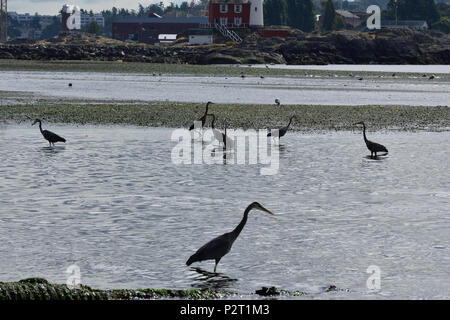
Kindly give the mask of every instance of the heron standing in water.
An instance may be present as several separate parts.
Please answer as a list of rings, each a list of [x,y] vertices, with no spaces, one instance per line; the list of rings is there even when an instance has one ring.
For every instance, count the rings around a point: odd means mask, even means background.
[[[356,123],[353,125],[362,125],[363,127],[363,134],[364,140],[368,149],[371,151],[371,158],[377,157],[377,152],[385,152],[384,156],[388,154],[388,151],[386,147],[382,145],[368,140],[366,136],[366,128],[365,123],[361,121],[361,122]]]
[[[37,123],[39,123],[39,128],[41,133],[46,140],[49,141],[50,146],[54,145],[54,143],[59,142],[66,142],[66,140],[58,135],[50,131],[46,130],[42,130],[42,121],[39,119],[35,119],[35,121],[31,124],[33,125]]]
[[[211,101],[207,102],[205,112],[203,116],[197,120],[195,120],[202,123],[202,128],[205,124],[208,113],[208,109],[211,104],[213,104],[214,103],[210,102]],[[191,131],[193,130],[195,126],[195,121],[188,130]]]
[[[281,103],[280,99],[276,98],[275,100],[275,104],[279,107]]]
[[[232,231],[215,238],[204,245],[199,249],[190,257],[186,263],[188,266],[195,262],[215,259],[215,264],[214,271],[215,273],[218,264],[222,257],[226,255],[230,251],[233,244],[246,224],[249,212],[253,209],[261,210],[270,214],[274,215],[273,213],[265,208],[257,202],[253,202],[247,207],[245,211],[242,219],[238,226]]]
[[[284,136],[287,132],[290,126],[293,119],[297,117],[293,116],[291,116],[291,117],[287,126],[283,127],[278,130],[279,132],[278,138],[280,138]],[[272,136],[272,132],[269,132],[267,135],[267,137],[271,137]]]
[[[213,119],[211,125],[211,126],[215,139],[218,140],[219,144],[223,144],[226,150],[235,148],[234,147],[234,140],[227,136],[226,131],[226,127],[225,129],[225,133],[223,133],[217,129],[215,128],[215,124],[216,116],[213,114],[209,114]]]

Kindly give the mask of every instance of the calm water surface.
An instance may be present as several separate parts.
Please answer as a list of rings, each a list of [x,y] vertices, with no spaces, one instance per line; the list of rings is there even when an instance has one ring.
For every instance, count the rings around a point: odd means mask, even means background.
[[[10,126],[0,128],[0,281],[11,281],[29,277],[44,277],[53,282],[66,283],[66,268],[74,263],[80,267],[82,283],[100,288],[165,288],[224,287],[246,295],[263,286],[276,286],[283,289],[307,291],[310,298],[450,298],[450,167],[450,133],[406,133],[370,134],[370,138],[387,146],[391,154],[382,160],[369,160],[360,132],[313,135],[287,133],[280,146],[280,171],[274,176],[259,175],[260,165],[174,165],[171,161],[171,151],[175,144],[170,138],[173,129],[122,127],[78,127],[53,125],[51,129],[65,137],[68,143],[51,149],[34,126]],[[187,267],[184,262],[198,248],[213,237],[232,230],[239,222],[245,207],[257,200],[277,215],[273,216],[257,211],[251,213],[247,224],[228,255],[223,258],[218,268],[219,275],[211,278],[206,272],[212,272],[214,261],[207,261]],[[375,265],[381,269],[381,291],[372,294],[366,287],[367,267]],[[335,285],[343,291],[325,293],[324,287]]]
[[[433,81],[422,77],[398,78],[392,77],[370,78],[359,81],[357,77],[327,75],[323,76],[277,77],[266,77],[262,79],[258,76],[237,77],[217,76],[182,76],[170,75],[154,76],[147,74],[134,74],[71,72],[13,71],[15,72],[3,72],[0,81],[0,91],[4,91],[0,104],[12,103],[20,95],[30,95],[36,99],[73,99],[109,101],[167,101],[186,102],[213,101],[219,103],[264,104],[273,104],[276,98],[280,99],[282,104],[337,105],[420,105],[428,106],[447,105],[450,100],[450,82],[442,80]],[[74,83],[71,88],[68,83]]]

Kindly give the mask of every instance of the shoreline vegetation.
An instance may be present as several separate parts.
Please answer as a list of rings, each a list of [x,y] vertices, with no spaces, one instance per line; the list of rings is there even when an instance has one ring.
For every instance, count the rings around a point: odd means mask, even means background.
[[[368,131],[450,131],[450,106],[401,106],[387,105],[353,106],[287,105],[251,105],[229,104],[215,104],[210,107],[210,113],[214,113],[217,117],[216,128],[223,128],[226,123],[228,129],[269,129],[285,126],[290,116],[296,115],[298,121],[292,123],[291,130],[307,133],[318,133],[334,131],[348,131],[355,130],[354,122],[365,121],[368,125]],[[45,123],[56,123],[78,125],[128,125],[150,127],[187,128],[204,112],[204,103],[154,102],[145,103],[141,102],[129,103],[106,102],[96,103],[88,101],[76,103],[69,103],[64,99],[54,101],[39,101],[35,103],[3,104],[0,108],[0,124],[17,123],[32,123],[30,119],[40,118]]]
[[[242,295],[235,292],[223,289],[203,288],[185,290],[177,289],[156,289],[152,288],[142,289],[94,289],[85,285],[79,285],[75,287],[70,287],[65,284],[52,284],[43,278],[29,278],[18,281],[12,282],[0,282],[0,300],[144,300],[167,299],[181,299],[204,300],[218,299]],[[308,294],[300,291],[278,290],[276,287],[264,288],[248,294],[258,296],[291,297],[300,297]],[[323,292],[337,291],[342,290],[333,285],[323,288]]]

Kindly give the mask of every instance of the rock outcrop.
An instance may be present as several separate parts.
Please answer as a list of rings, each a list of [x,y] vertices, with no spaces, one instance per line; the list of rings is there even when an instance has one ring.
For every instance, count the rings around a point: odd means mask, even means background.
[[[205,64],[265,64],[269,63],[282,64],[383,64],[450,64],[450,35],[431,31],[423,31],[407,29],[385,30],[370,33],[345,30],[323,34],[306,34],[298,30],[289,29],[287,38],[263,38],[256,32],[247,31],[241,44],[228,43],[199,46],[190,46],[179,42],[170,46],[156,46],[126,43],[105,38],[80,36],[76,38],[72,36],[65,37],[61,36],[37,43],[7,44],[0,45],[0,59],[51,60],[89,60],[112,61],[119,60],[133,62]]]

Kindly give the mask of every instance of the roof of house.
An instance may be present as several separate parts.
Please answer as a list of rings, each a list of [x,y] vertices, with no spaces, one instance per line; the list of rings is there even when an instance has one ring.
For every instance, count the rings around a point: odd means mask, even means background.
[[[386,27],[387,26],[396,26],[413,27],[417,27],[428,26],[427,22],[423,20],[397,20],[399,21],[391,20],[383,20],[382,18],[381,23],[381,25]]]
[[[120,19],[116,21],[113,22],[115,23],[200,23],[208,23],[208,17],[190,17],[168,18],[152,18],[145,17],[141,18],[128,18]]]
[[[360,19],[360,17],[346,10],[336,10],[336,13],[345,18],[358,19]]]

